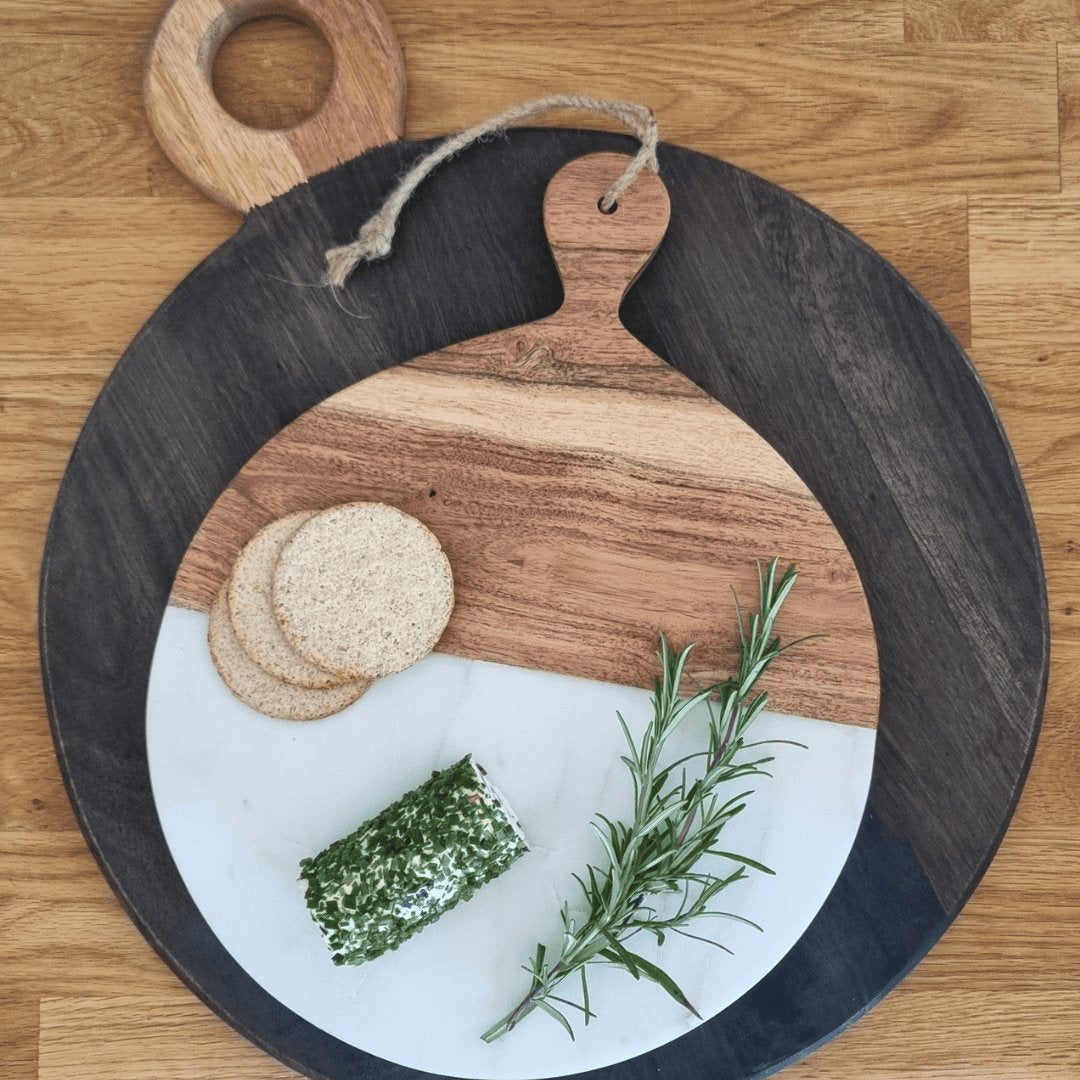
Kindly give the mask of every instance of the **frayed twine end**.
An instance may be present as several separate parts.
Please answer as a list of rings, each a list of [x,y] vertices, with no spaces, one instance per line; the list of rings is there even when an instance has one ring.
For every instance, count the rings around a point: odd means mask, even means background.
[[[369,262],[384,258],[390,254],[394,230],[393,223],[389,225],[378,217],[364,224],[355,241],[327,250],[325,254],[327,269],[325,280],[328,285],[339,288],[343,287],[352,273],[361,262]]]

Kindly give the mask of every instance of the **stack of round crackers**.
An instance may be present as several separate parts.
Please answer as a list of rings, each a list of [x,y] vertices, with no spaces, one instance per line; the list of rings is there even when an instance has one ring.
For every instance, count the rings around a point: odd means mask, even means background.
[[[210,613],[208,640],[214,664],[234,696],[264,714],[288,720],[315,720],[337,712],[358,699],[376,678],[401,671],[428,654],[439,640],[452,612],[454,597],[451,567],[436,537],[421,522],[390,506],[359,501],[320,511],[299,511],[272,522],[255,535],[238,555],[230,577],[217,596]]]

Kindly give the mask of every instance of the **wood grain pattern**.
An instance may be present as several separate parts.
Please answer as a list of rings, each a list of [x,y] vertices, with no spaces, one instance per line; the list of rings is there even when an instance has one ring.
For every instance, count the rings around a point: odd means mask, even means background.
[[[98,358],[92,385],[98,388],[116,356],[160,303],[170,286],[231,233],[232,215],[202,198],[198,203],[148,199],[89,200],[49,199],[48,214],[32,199],[0,200],[0,272],[4,275],[7,303],[0,305],[0,331],[5,359],[5,378],[15,380],[42,372],[42,387],[84,379],[89,356]],[[148,259],[147,237],[152,235],[167,253]],[[67,301],[59,306],[54,299],[59,291]],[[103,248],[110,253],[106,263],[100,258]]]
[[[438,651],[645,687],[654,679],[656,640],[662,629],[679,641],[697,641],[693,674],[699,681],[722,671],[736,644],[734,629],[716,615],[731,606],[731,588],[746,598],[756,590],[752,559],[777,550],[805,575],[780,627],[786,638],[827,632],[828,638],[790,655],[770,683],[770,701],[779,710],[874,727],[878,697],[873,633],[858,577],[829,519],[792,472],[779,467],[759,479],[732,465],[764,452],[764,444],[743,446],[717,405],[701,397],[642,401],[607,384],[577,395],[567,409],[564,379],[521,387],[512,349],[517,340],[543,351],[550,340],[541,329],[522,328],[442,356],[432,378],[424,361],[386,373],[332,398],[284,431],[244,468],[212,512],[180,570],[172,602],[206,609],[244,543],[261,527],[284,512],[354,500],[389,501],[418,516],[438,535],[454,567],[457,602]],[[488,360],[490,375],[475,376],[480,361]]]
[[[729,41],[900,41],[903,28],[903,0],[727,0],[722,7],[712,4],[682,4],[658,5],[652,0],[625,0],[615,11],[600,4],[589,5],[584,20],[581,5],[573,0],[543,0],[530,6],[529,20],[523,20],[517,0],[493,0],[483,5],[483,25],[491,35],[501,37],[554,32],[567,39],[586,22],[592,32],[616,33],[623,44],[654,42],[672,37],[701,37],[713,44]],[[409,43],[424,39],[447,39],[461,44],[474,38],[480,27],[469,8],[417,3],[413,0],[386,0],[385,7],[399,35]]]
[[[39,1013],[39,1001],[35,995],[18,995],[14,987],[0,980],[0,1060],[4,1062],[5,1076],[11,1080],[35,1080],[38,1074]]]
[[[1044,726],[1031,779],[1018,809],[1018,820],[1025,828],[1056,821],[1065,823],[1062,830],[1074,829],[1080,818],[1080,792],[1070,779],[1080,767],[1080,746],[1074,736],[1075,700],[1080,691],[1080,645],[1075,632],[1076,598],[1080,595],[1075,572],[1069,577],[1059,571],[1052,579],[1051,586],[1056,610],[1051,610],[1055,628],[1055,652],[1051,670],[1051,681]],[[1046,521],[1044,515],[1040,517],[1044,535],[1056,536],[1073,529],[1076,519],[1075,514],[1066,521],[1053,519]],[[1080,947],[1072,948],[1070,935],[1066,934],[1060,962],[1074,966]],[[1042,871],[1025,859],[1026,847],[1019,845],[1013,848],[1019,863],[1032,876]],[[1071,903],[1077,892],[1062,888],[1054,903]],[[1064,562],[1070,552],[1056,553],[1055,562]]]
[[[32,631],[36,604],[35,580],[40,570],[40,551],[48,519],[47,503],[52,499],[76,435],[111,363],[110,359],[68,356],[59,361],[48,356],[31,355],[0,358],[0,433],[5,474],[0,499],[0,607],[0,679],[6,708],[18,718],[43,716],[44,704],[39,682],[24,675],[39,665]],[[74,830],[75,818],[59,776],[53,745],[45,723],[0,723],[0,829]],[[40,418],[47,413],[51,422],[43,426]],[[0,869],[6,865],[0,854]]]
[[[647,40],[660,35],[695,36],[704,33],[731,40],[774,41],[901,40],[903,34],[904,0],[728,0],[721,10],[712,4],[656,6],[653,0],[624,0],[619,7],[617,21],[605,5],[594,2],[583,6],[573,0],[539,0],[530,7],[530,22],[566,33],[575,26],[594,34],[602,28],[621,39]],[[64,14],[63,37],[91,38],[114,44],[133,35],[150,33],[164,5],[149,2],[133,4],[120,0],[90,0],[73,8],[60,0],[5,0],[5,28],[23,38],[53,42],[59,36],[54,19]],[[483,23],[495,37],[514,34],[526,29],[516,0],[478,0],[474,3],[434,5],[413,0],[386,0],[382,4],[401,42],[410,44],[422,36],[470,35],[475,24]],[[286,68],[281,75],[292,80],[295,73]],[[722,35],[716,24],[722,20]]]
[[[176,170],[154,139],[138,96],[132,96],[130,88],[141,84],[144,44],[137,36],[126,37],[110,51],[110,62],[104,63],[97,41],[76,36],[46,43],[39,36],[26,40],[6,35],[0,45],[0,68],[4,73],[5,100],[21,103],[18,111],[5,109],[0,140],[0,195],[22,197],[33,195],[105,195],[119,197],[173,193],[182,195],[192,187]],[[62,103],[54,96],[67,86]]]
[[[66,831],[76,829],[76,822],[59,774],[53,745],[43,724],[40,729],[32,732],[22,730],[0,737],[0,828]],[[20,693],[13,692],[9,695],[11,707],[18,709],[22,715],[33,714],[45,708],[40,695],[26,693],[27,680],[20,680]],[[12,681],[35,661],[28,651],[26,655],[17,658],[3,669],[4,678]]]
[[[975,44],[904,45],[900,40],[796,43],[787,37],[730,39],[724,16],[705,6],[680,30],[662,35],[647,27],[646,0],[637,0],[639,15],[624,32],[609,26],[602,35],[557,17],[523,20],[512,35],[488,33],[484,6],[462,9],[454,32],[410,36],[397,28],[410,62],[406,128],[412,136],[433,135],[467,125],[531,96],[588,89],[595,94],[648,101],[663,115],[665,139],[697,148],[767,175],[805,197],[857,188],[944,193],[1057,191],[1059,185],[1056,77],[1052,43],[1011,45],[1008,64],[1001,64],[999,46]],[[180,194],[187,185],[155,143],[128,85],[139,76],[144,40],[133,34],[116,47],[119,66],[102,65],[96,40],[73,35],[58,48],[6,36],[0,47],[0,64],[10,98],[24,103],[0,144],[0,194],[81,195]],[[80,91],[60,109],[48,107],[58,82],[77,78]],[[284,66],[281,78],[308,79],[306,69]],[[554,119],[580,125],[580,113]],[[148,13],[143,34],[149,34],[156,14]],[[56,168],[57,153],[68,167]]]
[[[993,2],[978,0],[905,0],[904,13],[905,40],[916,42],[999,42],[1072,41],[1080,38],[1080,13],[1074,0],[997,0]]]
[[[971,206],[972,300],[975,331],[972,348],[990,388],[1016,420],[1014,443],[1024,465],[1048,559],[1048,578],[1055,645],[1055,686],[1065,698],[1080,691],[1076,676],[1080,633],[1080,540],[1080,491],[1075,476],[1080,430],[1080,352],[1075,335],[1080,325],[1080,197],[1065,195],[976,201]],[[1059,778],[1080,765],[1080,749],[1063,727],[1050,724],[1041,751],[1055,762],[1054,776]],[[1080,795],[1066,795],[1058,778],[1058,794],[1075,814],[1080,815]],[[1033,795],[1045,807],[1047,794],[1037,775]]]
[[[93,900],[54,899],[50,901],[7,899],[0,901],[0,931],[6,940],[4,982],[16,996],[88,996],[100,992],[101,971],[113,965],[130,973],[122,982],[125,989],[152,992],[176,983],[176,978],[164,965],[144,963],[150,949],[114,897],[103,895]],[[63,951],[69,957],[62,970],[49,963],[49,958]]]
[[[871,187],[916,186],[937,191],[1055,191],[1058,185],[1056,84],[1052,44],[1014,45],[1008,66],[998,66],[995,46],[935,44],[912,46],[867,42],[857,49],[828,45],[741,44],[683,39],[653,41],[620,49],[620,65],[610,65],[610,44],[596,36],[571,38],[571,31],[541,33],[525,24],[515,37],[479,43],[466,53],[424,40],[410,47],[408,131],[423,136],[472,123],[517,101],[586,84],[597,95],[647,100],[665,117],[665,138],[695,146],[744,167],[750,165],[801,195],[843,189],[853,175]],[[678,72],[697,72],[693,89],[679,92]],[[570,113],[555,120],[568,126],[582,121]]]
[[[400,136],[403,129],[404,95],[404,62],[391,25],[376,0],[351,0],[346,5],[318,0],[289,0],[283,8],[263,0],[173,0],[158,26],[149,48],[144,85],[146,111],[155,136],[176,167],[215,200],[244,212],[295,186],[304,179]],[[224,110],[216,98],[212,83],[213,60],[222,42],[242,22],[274,10],[285,10],[317,27],[336,56],[327,97],[313,116],[286,130],[256,129],[239,122]]]
[[[970,232],[972,251],[971,295],[973,322],[972,348],[976,354],[1021,348],[1028,359],[1045,365],[1052,355],[1076,351],[1077,343],[1071,324],[1080,311],[1080,196],[1061,196],[974,200],[970,209]]]
[[[609,216],[596,203],[630,158],[599,153],[573,161],[553,178],[544,197],[544,221],[566,295],[554,316],[454,346],[364,380],[328,399],[282,431],[243,468],[210,512],[179,569],[171,602],[208,611],[243,545],[268,522],[293,511],[361,500],[387,501],[421,518],[438,536],[454,569],[456,605],[438,649],[453,654],[642,687],[653,685],[658,635],[696,644],[691,674],[700,681],[721,676],[739,644],[733,618],[722,619],[734,589],[747,604],[757,591],[754,559],[793,561],[804,574],[778,625],[786,640],[822,634],[823,639],[791,652],[770,681],[770,702],[781,711],[876,727],[879,691],[873,627],[857,572],[831,521],[791,467],[752,429],[641,345],[619,322],[619,304],[667,230],[670,203],[661,180],[650,172],[639,177]]]
[[[80,901],[111,902],[114,898],[92,859],[88,857],[82,836],[72,822],[69,828],[51,833],[41,829],[4,827],[0,832],[0,859],[10,876],[0,881],[0,900],[43,901],[47,902]]]
[[[1030,823],[1023,808],[1002,849],[1002,866],[995,865],[957,922],[960,940],[950,949],[935,951],[930,957],[931,969],[921,984],[923,990],[948,992],[949,985],[964,971],[981,980],[985,986],[998,988],[1002,994],[1041,990],[1049,994],[1060,994],[1069,1009],[1076,1003],[1075,962],[1068,949],[1038,965],[1046,935],[1067,941],[1080,913],[1080,894],[1063,892],[1058,883],[1058,873],[1071,876],[1080,871],[1080,840],[1066,828],[1037,821]],[[1043,857],[1041,867],[1021,871],[1014,856],[1026,847]],[[1014,916],[1019,911],[1040,912],[1040,919],[1024,920]]]
[[[221,1064],[228,1061],[228,1080],[284,1080],[297,1074],[275,1062],[215,1018],[184,988],[178,985],[156,995],[129,993],[122,996],[47,997],[41,1005],[42,1052],[37,1075],[41,1080],[69,1080],[73,1077],[107,1076],[113,1080],[202,1080],[211,1075],[222,1075]]]
[[[41,831],[42,849],[77,877],[97,872],[91,856],[62,825],[73,826],[37,688],[34,595],[48,511],[81,415],[133,331],[186,270],[235,231],[235,216],[206,202],[160,152],[143,118],[138,82],[147,38],[161,13],[160,0],[94,0],[74,6],[54,0],[1,0],[4,100],[0,108],[0,193],[18,197],[26,254],[0,262],[5,302],[0,308],[0,523],[10,520],[9,498],[26,508],[15,529],[6,533],[0,568],[0,675],[0,802],[19,806],[15,828]],[[992,318],[1002,347],[984,333],[974,359],[993,393],[1029,484],[1047,561],[1055,649],[1043,735],[1016,822],[974,898],[944,939],[894,993],[846,1033],[783,1075],[804,1080],[1073,1080],[1080,1072],[1074,1017],[1080,1012],[1080,917],[1070,917],[1078,868],[1058,861],[1080,829],[1080,744],[1075,736],[1080,673],[1080,543],[1073,504],[1080,421],[1071,407],[1080,357],[1063,349],[1040,351],[1027,319],[1025,284],[1014,279],[984,296],[975,319]],[[595,78],[595,51],[578,43],[601,32],[613,57],[635,48],[634,71],[658,100],[668,137],[723,155],[738,152],[742,164],[772,177],[782,149],[807,140],[813,117],[806,109],[761,101],[774,130],[755,147],[742,146],[754,117],[698,117],[695,103],[722,70],[741,98],[764,81],[794,86],[789,59],[803,52],[806,77],[827,95],[832,73],[818,62],[817,45],[828,44],[846,62],[868,42],[901,43],[903,5],[879,0],[657,5],[653,0],[625,0],[616,19],[606,6],[559,0],[532,5],[527,25],[513,0],[456,0],[440,5],[390,0],[385,5],[409,57],[409,80],[420,74],[410,52],[421,36],[448,57],[455,51],[470,63],[457,77],[448,58],[425,100],[412,99],[410,132],[450,130],[447,98],[472,120],[489,80],[505,85],[487,46],[523,34],[562,34],[565,88],[581,89]],[[140,992],[138,1047],[99,1011],[60,1033],[55,1022],[41,1035],[44,1054],[59,1040],[67,1077],[78,1080],[132,1073],[131,1061],[191,1062],[194,1076],[237,1076],[259,1061],[265,1078],[288,1074],[240,1038],[170,977],[153,950],[97,954],[86,984],[67,999],[49,986],[70,961],[67,942],[39,950],[37,986],[0,984],[0,1060],[13,1080],[36,1077],[38,999],[82,1001],[159,972],[161,984]],[[861,169],[827,177],[824,191],[799,161],[799,190],[870,240],[906,273],[957,330],[967,323],[967,227],[962,207],[944,215],[925,200],[959,201],[980,190],[974,178],[935,185],[934,170],[924,171],[923,191],[878,181],[872,152],[892,140],[888,108],[869,109],[878,126],[861,148]],[[1016,85],[1057,86],[1051,56],[1041,68],[1004,41],[979,53],[1005,97]],[[1075,190],[1077,169],[1073,45],[1062,45],[1062,179]],[[998,154],[994,133],[964,132],[959,111],[924,109],[925,127],[964,144],[993,170]],[[1026,178],[998,184],[1002,195],[1052,189],[1057,137],[1047,131]],[[785,68],[776,74],[726,63],[725,48],[755,42],[767,69],[772,46],[783,45]],[[37,893],[35,864],[0,857],[0,876],[13,892]],[[294,86],[311,77],[300,61],[267,51],[272,77]],[[973,277],[995,276],[1012,253],[979,245],[971,259]],[[257,71],[228,70],[231,99],[257,99],[263,85]],[[670,59],[696,41],[714,49],[711,75]],[[1080,334],[1076,310],[1060,306],[1041,324],[1055,337]],[[847,118],[839,116],[823,133],[821,161],[847,144]],[[183,1000],[188,1015],[167,1027],[153,1023],[156,1003],[178,1011]],[[1027,209],[1003,206],[997,220],[1025,233]],[[1046,254],[1048,270],[1070,275],[1069,257],[1057,249]],[[0,203],[0,252],[11,235],[8,201]],[[1050,935],[1022,907],[1033,903],[1055,923]],[[1080,36],[1080,16],[1058,28],[1059,41]],[[54,896],[37,913],[59,921],[63,908]],[[126,925],[126,918],[104,907],[89,918]],[[997,0],[979,0],[983,21],[999,17]],[[956,78],[957,97],[979,93],[968,77]],[[646,50],[660,38],[668,45],[660,60]],[[25,286],[26,270],[41,267],[38,286]],[[873,83],[878,62],[870,58],[861,69]],[[907,108],[927,100],[913,84]],[[0,939],[0,969],[14,942]],[[1009,129],[1023,117],[1002,113],[1000,123]],[[1012,331],[1024,336],[1025,347],[1009,346]]]
[[[1075,192],[1080,190],[1080,44],[1060,44],[1057,48],[1059,94],[1059,117],[1061,188],[1062,192]]]

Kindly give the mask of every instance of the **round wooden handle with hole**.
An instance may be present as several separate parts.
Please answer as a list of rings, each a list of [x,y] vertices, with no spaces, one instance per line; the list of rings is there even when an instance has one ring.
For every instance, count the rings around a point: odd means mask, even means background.
[[[400,137],[404,124],[405,81],[403,57],[392,27],[377,0],[174,0],[163,15],[150,46],[144,81],[144,99],[151,126],[162,148],[181,172],[216,201],[243,212],[364,151]],[[212,87],[212,67],[219,46],[237,26],[258,17],[276,14],[294,17],[310,24],[323,35],[333,53],[333,76],[326,99],[316,113],[292,129],[268,130],[249,127],[229,115],[217,100]]]

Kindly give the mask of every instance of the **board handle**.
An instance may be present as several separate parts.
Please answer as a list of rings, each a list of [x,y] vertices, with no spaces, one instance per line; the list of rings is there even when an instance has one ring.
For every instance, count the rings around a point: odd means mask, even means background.
[[[603,211],[600,201],[632,159],[628,155],[607,152],[590,154],[570,161],[550,181],[544,197],[544,221],[546,234],[565,289],[563,305],[549,321],[580,323],[587,328],[595,328],[601,322],[620,324],[618,313],[621,300],[653,256],[664,236],[670,220],[670,201],[666,186],[657,173],[644,169],[621,195],[612,211]]]
[[[391,24],[377,0],[174,0],[165,12],[151,41],[144,79],[144,102],[154,135],[177,168],[211,198],[242,213],[267,202],[314,175],[400,137],[404,126],[405,78],[403,57]],[[313,115],[293,128],[272,130],[248,127],[228,114],[218,101],[212,87],[212,67],[219,46],[240,24],[268,15],[286,15],[310,24],[323,35],[333,54],[333,74],[326,100]]]

